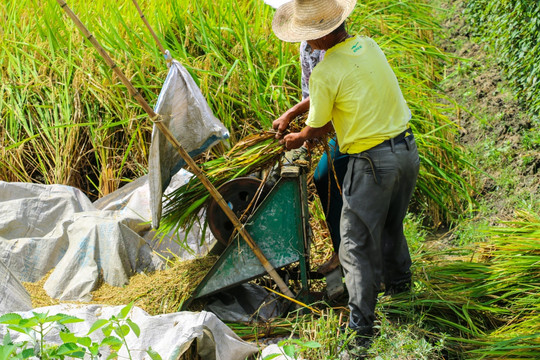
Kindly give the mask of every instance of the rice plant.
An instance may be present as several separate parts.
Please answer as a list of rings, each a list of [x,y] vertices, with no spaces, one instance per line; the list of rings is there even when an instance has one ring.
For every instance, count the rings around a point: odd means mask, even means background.
[[[446,333],[448,341],[456,352],[467,354],[467,358],[505,358],[536,359],[540,353],[540,248],[540,218],[538,214],[519,212],[514,222],[504,222],[487,230],[484,235],[490,240],[465,250],[450,249],[442,253],[432,254],[426,253],[416,260],[416,288],[410,296],[404,296],[384,300],[382,307],[387,314],[409,317],[419,315],[430,336]]]
[[[95,199],[146,173],[151,124],[134,100],[130,98],[123,86],[60,10],[56,1],[24,0],[0,3],[1,29],[0,59],[2,59],[0,93],[1,144],[0,179],[8,181],[59,183],[76,186]],[[270,24],[274,10],[259,0],[237,2],[205,0],[193,2],[183,0],[169,3],[148,0],[139,4],[164,45],[192,74],[216,115],[230,129],[232,145],[248,135],[269,129],[271,122],[290,106],[297,102],[300,95],[298,45],[281,42],[272,33]],[[423,0],[389,1],[368,0],[359,3],[349,22],[351,32],[370,35],[380,43],[396,73],[413,113],[412,125],[417,134],[422,162],[415,207],[425,210],[435,225],[446,222],[472,205],[474,190],[473,169],[454,141],[457,127],[446,115],[455,111],[455,105],[444,105],[443,97],[436,86],[443,64],[451,59],[432,44],[438,28],[433,19],[432,10]],[[85,2],[74,0],[68,3],[124,71],[150,104],[154,104],[167,71],[158,47],[139,17],[137,11],[130,0]],[[224,150],[217,147],[210,158],[219,158]]]

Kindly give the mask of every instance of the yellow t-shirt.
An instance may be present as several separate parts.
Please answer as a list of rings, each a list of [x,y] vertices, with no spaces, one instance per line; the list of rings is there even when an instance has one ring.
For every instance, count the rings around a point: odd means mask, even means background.
[[[327,51],[324,58],[313,70],[309,81],[310,99],[310,108],[306,125],[317,129],[332,120],[341,152],[352,154],[367,150],[404,131],[411,117],[411,113],[403,96],[396,77],[385,56],[375,41],[368,37],[356,36],[334,46]]]

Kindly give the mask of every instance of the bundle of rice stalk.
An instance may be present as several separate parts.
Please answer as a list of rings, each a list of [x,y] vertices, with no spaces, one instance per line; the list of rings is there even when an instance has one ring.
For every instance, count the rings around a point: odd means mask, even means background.
[[[233,179],[251,174],[274,165],[286,149],[275,138],[275,132],[269,131],[264,131],[246,137],[241,140],[230,150],[218,158],[206,162],[201,165],[201,169],[206,175],[211,183],[218,189],[222,184]],[[164,213],[158,233],[163,237],[168,234],[183,229],[188,229],[198,220],[204,206],[208,204],[210,193],[197,177],[193,176],[188,183],[169,194],[164,205]],[[298,131],[298,125],[291,123],[289,127],[290,131]],[[183,246],[188,244],[179,244]]]
[[[467,359],[538,359],[540,354],[540,319],[537,310],[537,314],[528,318],[528,319],[496,330],[475,341],[475,349],[471,350],[467,352]]]
[[[483,289],[478,290],[485,285],[490,275],[490,267],[486,264],[448,258],[441,261],[426,261],[418,260],[415,265],[416,269],[415,290],[408,296],[398,296],[383,300],[383,308],[386,313],[409,317],[412,313],[421,315],[424,323],[435,329],[439,333],[448,333],[452,338],[461,339],[467,339],[482,336],[485,332],[505,324],[510,314],[507,309],[488,303],[489,298]],[[456,254],[449,251],[444,253],[445,257]]]
[[[503,223],[486,231],[490,240],[468,250],[468,259],[463,256],[467,254],[462,249],[457,257],[455,251],[449,250],[443,260],[430,260],[420,259],[416,261],[417,275],[416,287],[411,296],[396,297],[383,302],[383,309],[389,313],[401,315],[411,315],[411,309],[417,310],[425,324],[450,334],[449,340],[473,356],[482,357],[489,353],[492,358],[505,353],[511,358],[537,358],[540,347],[540,250],[540,222],[537,215],[520,213],[516,221]]]
[[[491,265],[491,274],[485,285],[489,300],[485,303],[491,304],[508,309],[510,315],[506,324],[480,338],[476,349],[470,351],[471,358],[477,359],[484,358],[493,358],[536,359],[540,357],[540,215],[521,211],[517,213],[517,220],[509,222],[503,222],[504,226],[489,228],[488,233],[491,237],[489,249],[483,256]]]

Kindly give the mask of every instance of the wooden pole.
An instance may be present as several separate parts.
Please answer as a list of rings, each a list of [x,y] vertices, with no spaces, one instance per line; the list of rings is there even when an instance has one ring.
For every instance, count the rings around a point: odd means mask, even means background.
[[[127,88],[131,96],[135,98],[148,115],[150,119],[174,147],[189,166],[191,170],[208,190],[211,195],[234,225],[235,228],[246,242],[259,260],[264,268],[276,283],[282,292],[293,299],[294,295],[264,255],[258,246],[244,227],[240,222],[235,214],[229,207],[224,199],[202,171],[197,165],[170,131],[160,120],[158,115],[153,110],[124,74],[117,66],[108,54],[71,9],[64,0],[56,0],[86,38],[90,41],[109,66],[116,74]]]
[[[137,0],[132,0],[133,3],[137,9],[140,16],[143,21],[147,27],[151,34],[155,40],[162,53],[162,54],[166,54],[166,51],[164,47],[163,47],[156,34],[153,30],[142,11],[139,6]]]

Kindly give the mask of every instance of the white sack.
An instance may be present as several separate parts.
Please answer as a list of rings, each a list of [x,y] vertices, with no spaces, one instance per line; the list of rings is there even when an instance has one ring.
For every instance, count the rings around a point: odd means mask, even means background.
[[[134,307],[128,317],[139,326],[141,335],[137,338],[132,332],[126,337],[127,343],[133,359],[149,359],[146,350],[150,347],[164,359],[178,359],[189,347],[192,342],[197,341],[200,356],[206,360],[242,360],[258,351],[257,347],[240,339],[236,334],[213,314],[208,312],[183,312],[154,316],[150,316],[140,308]],[[67,325],[71,332],[78,336],[84,336],[97,319],[108,319],[119,313],[123,306],[109,307],[111,306],[94,305],[78,306],[66,304],[60,305],[34,309],[33,312],[53,315],[59,313],[75,316],[86,321]],[[46,338],[48,342],[60,344],[61,342],[58,336],[58,331],[51,331]],[[11,331],[12,338],[16,342],[28,340],[24,335]],[[89,335],[93,341],[99,341],[103,339],[103,333],[99,330]],[[119,358],[128,358],[127,350],[123,346],[119,353]],[[0,325],[0,338],[4,337],[6,330],[5,325]],[[25,318],[33,316],[32,312],[18,313]],[[106,358],[110,354],[106,351],[102,351],[102,358]]]
[[[200,90],[187,70],[177,61],[173,60],[170,67],[169,72],[159,95],[154,111],[160,115],[160,120],[171,132],[190,156],[194,158],[210,148],[216,143],[229,137],[228,131],[225,127],[213,114]],[[180,170],[186,163],[173,146],[154,124],[149,155],[149,180],[151,199],[152,226],[157,229],[161,218],[162,208],[162,196],[170,181],[172,176]]]
[[[117,212],[87,211],[88,212],[73,214],[73,221],[67,229],[66,235],[69,240],[69,247],[44,285],[47,294],[53,298],[64,300],[76,300],[87,301],[91,300],[90,292],[97,287],[102,278],[105,282],[113,286],[122,286],[128,283],[131,276],[137,272],[152,271],[161,268],[162,263],[142,237],[122,223],[122,219]]]
[[[145,177],[101,199],[94,204],[78,189],[69,186],[0,182],[0,260],[19,281],[36,282],[54,269],[44,287],[50,296],[66,300],[88,300],[92,289],[102,277],[109,284],[119,286],[126,284],[130,276],[137,271],[159,269],[164,262],[151,250],[154,234],[150,227],[149,188]],[[195,226],[187,235],[191,250],[187,251],[166,238],[160,245],[163,252],[170,250],[183,259],[189,259],[206,254],[215,240],[207,231],[204,245],[200,245],[201,230]],[[172,180],[167,192],[185,183],[193,175],[182,169]],[[175,234],[183,239],[186,233]]]
[[[72,215],[83,211],[94,210],[92,203],[80,190],[72,187],[60,185],[43,185],[24,183],[11,183],[0,181],[0,259],[20,281],[29,282],[36,282],[49,272],[60,260],[67,249],[68,241],[66,230],[73,220]]]
[[[148,176],[144,176],[124,186],[120,189],[94,202],[94,205],[101,210],[114,210],[121,211],[125,218],[132,219],[128,225],[131,229],[136,229],[137,233],[143,237],[160,256],[167,258],[172,258],[173,256],[182,260],[188,260],[207,255],[217,240],[213,236],[210,231],[206,231],[204,241],[202,239],[202,229],[196,222],[187,234],[181,230],[175,233],[168,234],[164,239],[156,238],[156,231],[153,230],[150,221],[151,217],[150,200],[150,193],[148,181]],[[171,179],[169,185],[164,194],[166,195],[187,183],[193,176],[193,174],[184,169],[180,169]],[[186,245],[190,248],[188,249],[179,245],[180,243]],[[204,222],[204,213],[200,217]]]
[[[23,286],[4,264],[0,260],[0,314],[2,313],[16,311],[25,311],[33,309],[30,295]]]

